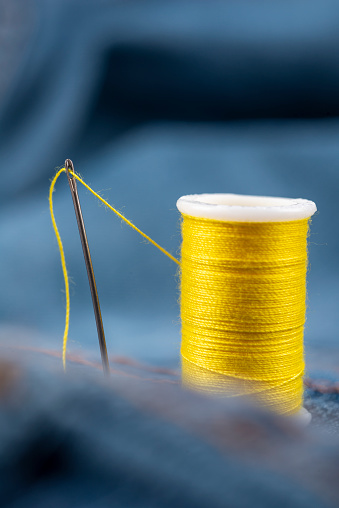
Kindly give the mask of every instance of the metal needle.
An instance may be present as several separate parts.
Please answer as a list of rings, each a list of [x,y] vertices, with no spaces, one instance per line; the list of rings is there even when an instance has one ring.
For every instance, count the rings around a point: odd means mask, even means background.
[[[70,159],[66,159],[65,163],[65,167],[71,192],[81,241],[88,277],[91,293],[97,329],[100,348],[103,370],[107,376],[109,373],[109,364],[106,344],[102,319],[99,301],[94,274],[87,237],[83,218],[78,194],[76,180],[70,172],[71,170],[74,174],[74,169],[72,161]]]

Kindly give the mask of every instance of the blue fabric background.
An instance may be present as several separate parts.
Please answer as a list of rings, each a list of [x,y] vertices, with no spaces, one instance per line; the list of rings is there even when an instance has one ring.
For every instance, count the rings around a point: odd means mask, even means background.
[[[338,325],[338,219],[339,109],[338,4],[334,1],[299,0],[273,3],[266,1],[166,2],[144,1],[133,2],[37,0],[28,2],[3,2],[3,25],[7,40],[7,77],[2,88],[0,118],[0,158],[3,172],[0,193],[1,324],[7,334],[8,326],[23,327],[52,347],[60,347],[64,316],[63,279],[47,206],[49,180],[69,156],[84,179],[149,235],[177,256],[180,251],[180,225],[175,203],[185,193],[223,192],[309,198],[316,202],[319,212],[311,223],[306,345],[336,345]],[[95,269],[109,351],[159,362],[177,362],[180,339],[177,267],[99,205],[85,190],[79,189]],[[97,350],[95,326],[80,244],[66,178],[60,178],[55,196],[55,211],[64,244],[72,285],[70,349]]]

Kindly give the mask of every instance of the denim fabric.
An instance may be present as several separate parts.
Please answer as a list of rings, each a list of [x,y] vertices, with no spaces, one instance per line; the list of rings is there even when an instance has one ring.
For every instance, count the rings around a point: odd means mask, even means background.
[[[121,361],[112,362],[112,376],[106,380],[78,358],[70,362],[67,376],[57,372],[57,360],[36,352],[19,362],[10,360],[1,363],[2,376],[0,406],[0,506],[28,507],[59,506],[128,507],[254,507],[262,508],[279,507],[335,506],[339,487],[334,479],[338,466],[339,443],[337,438],[314,435],[311,428],[306,431],[292,420],[278,418],[243,403],[204,397],[182,390],[175,374],[168,371]],[[2,357],[9,354],[2,349]]]
[[[309,246],[307,345],[334,344],[338,323],[338,276],[337,263],[339,247],[337,198],[339,147],[338,101],[339,67],[337,51],[339,7],[335,1],[295,0],[287,2],[247,1],[213,2],[213,7],[204,2],[113,1],[46,0],[3,1],[1,23],[6,43],[3,47],[4,78],[0,92],[0,159],[2,166],[0,193],[0,288],[0,321],[5,325],[28,328],[55,346],[60,344],[64,314],[63,284],[59,256],[49,216],[47,200],[49,180],[69,156],[84,179],[149,235],[178,257],[180,252],[179,215],[174,205],[183,193],[223,192],[309,198],[315,201],[320,212],[313,218]],[[115,352],[162,363],[177,362],[180,341],[177,267],[97,203],[85,190],[79,189],[110,349]],[[72,280],[71,347],[96,350],[95,325],[70,194],[65,178],[59,180],[55,195],[55,214],[65,246],[66,259]]]

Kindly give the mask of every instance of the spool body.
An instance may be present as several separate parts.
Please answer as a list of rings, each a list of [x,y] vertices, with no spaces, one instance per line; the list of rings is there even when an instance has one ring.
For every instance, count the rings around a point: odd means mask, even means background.
[[[225,395],[244,395],[255,396],[258,401],[280,413],[287,414],[297,413],[302,407],[303,343],[303,329],[305,317],[305,303],[307,256],[307,237],[308,219],[316,210],[315,204],[308,200],[235,195],[231,194],[204,194],[181,197],[176,205],[183,216],[182,272],[181,287],[182,350],[183,383],[200,390]]]

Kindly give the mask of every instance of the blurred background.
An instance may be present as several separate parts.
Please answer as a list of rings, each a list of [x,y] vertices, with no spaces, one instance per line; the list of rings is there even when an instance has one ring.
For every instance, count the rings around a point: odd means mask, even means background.
[[[65,308],[64,288],[59,254],[48,210],[49,181],[69,157],[84,180],[147,234],[178,258],[180,254],[180,219],[175,202],[182,194],[225,192],[312,199],[319,209],[312,221],[309,243],[308,307],[305,337],[307,354],[311,356],[324,347],[338,354],[339,314],[337,310],[339,237],[338,233],[339,147],[339,4],[334,0],[285,0],[277,3],[266,0],[191,1],[125,0],[0,0],[0,158],[1,168],[0,207],[0,341],[61,350]],[[160,365],[177,366],[179,358],[180,334],[177,266],[139,236],[79,185],[79,192],[93,261],[109,353],[126,356]],[[71,197],[66,176],[59,177],[54,198],[56,218],[63,242],[71,283],[71,311],[69,350],[99,357],[95,321]]]

